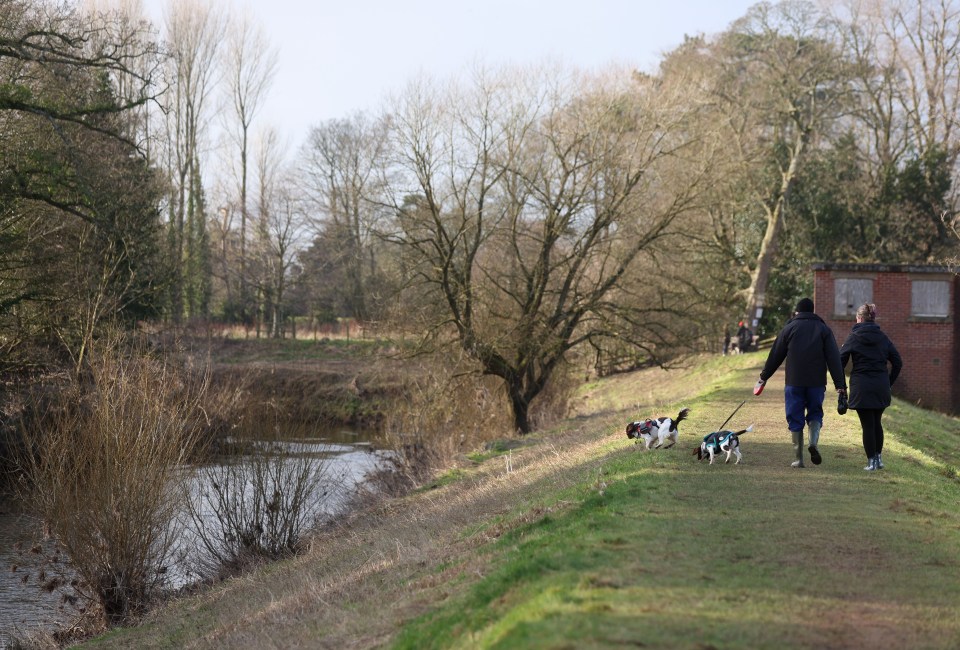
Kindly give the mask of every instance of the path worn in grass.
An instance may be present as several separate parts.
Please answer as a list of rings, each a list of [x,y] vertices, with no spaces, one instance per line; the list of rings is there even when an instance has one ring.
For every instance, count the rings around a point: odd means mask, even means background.
[[[141,628],[117,631],[90,645],[115,647],[398,647],[597,648],[960,648],[960,483],[956,475],[958,420],[925,416],[900,403],[887,416],[886,470],[874,476],[864,472],[857,417],[829,411],[821,441],[825,464],[800,470],[789,468],[792,452],[782,408],[782,373],[778,373],[758,399],[750,391],[763,358],[747,354],[668,373],[650,370],[588,386],[578,415],[564,432],[541,435],[531,447],[485,460],[462,479],[357,517],[336,534],[320,538],[309,556],[275,566],[157,611]],[[630,418],[671,413],[683,405],[693,409],[676,450],[642,452],[624,437],[623,427]],[[745,398],[749,400],[729,425],[740,429],[753,422],[757,430],[742,437],[744,462],[741,466],[699,464],[689,451]],[[938,453],[939,459],[910,446],[911,442]]]

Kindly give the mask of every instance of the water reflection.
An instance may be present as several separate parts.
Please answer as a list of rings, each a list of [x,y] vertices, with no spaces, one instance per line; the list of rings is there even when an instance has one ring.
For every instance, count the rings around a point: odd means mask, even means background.
[[[328,520],[347,509],[358,484],[382,464],[383,454],[372,449],[369,444],[322,443],[312,439],[294,439],[281,441],[258,441],[242,463],[224,463],[195,469],[189,488],[188,506],[179,522],[181,549],[186,551],[168,576],[175,587],[216,575],[253,549],[259,549],[268,557],[278,557],[291,549],[289,545],[311,526]]]
[[[64,592],[57,590],[49,592],[42,588],[39,577],[44,565],[43,557],[50,558],[55,553],[48,539],[39,550],[36,545],[41,541],[39,522],[26,516],[0,511],[0,647],[5,647],[12,634],[51,628],[57,624],[66,622],[77,612],[63,602]],[[321,517],[337,514],[344,508],[360,483],[383,463],[384,453],[373,450],[369,443],[358,440],[359,436],[348,431],[339,431],[322,439],[310,438],[287,440],[279,443],[284,453],[296,458],[310,458],[323,463],[325,474],[332,478],[316,496],[316,513]],[[178,564],[170,569],[171,587],[179,587],[198,578],[204,559],[200,554],[203,545],[197,543],[197,531],[184,503],[184,511],[179,518]],[[195,495],[203,489],[197,477],[203,474],[193,467],[190,491]]]

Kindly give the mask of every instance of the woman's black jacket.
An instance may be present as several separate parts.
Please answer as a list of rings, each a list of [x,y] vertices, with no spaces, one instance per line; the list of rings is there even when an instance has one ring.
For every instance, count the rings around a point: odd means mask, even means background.
[[[852,358],[852,368],[850,378],[850,386],[849,409],[883,409],[891,404],[891,387],[897,379],[902,367],[902,359],[895,346],[877,324],[872,322],[863,322],[854,325],[850,334],[840,349],[841,362],[845,368],[847,361]]]

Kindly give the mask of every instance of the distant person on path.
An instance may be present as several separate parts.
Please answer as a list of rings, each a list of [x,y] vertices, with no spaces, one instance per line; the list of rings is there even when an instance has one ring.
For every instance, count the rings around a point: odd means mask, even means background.
[[[902,369],[902,359],[895,346],[876,323],[876,305],[865,304],[858,308],[855,325],[840,350],[842,368],[852,358],[849,408],[856,410],[861,423],[863,447],[868,460],[867,471],[874,471],[884,468],[881,457],[884,439],[883,429],[881,421],[883,412],[891,403],[891,388]]]
[[[724,331],[723,350],[723,356],[727,356],[730,350],[731,338],[729,327],[726,327]]]
[[[820,317],[815,314],[813,300],[804,297],[797,303],[794,314],[777,336],[762,370],[755,394],[759,394],[762,387],[786,359],[785,398],[786,417],[794,447],[795,459],[790,466],[804,468],[803,441],[805,423],[809,428],[809,452],[812,463],[818,465],[823,461],[817,447],[823,422],[823,404],[826,388],[826,376],[828,369],[837,391],[847,391],[839,350],[833,332]]]
[[[752,344],[753,333],[746,325],[744,321],[740,321],[737,333],[737,338],[738,352],[742,354],[748,351]]]

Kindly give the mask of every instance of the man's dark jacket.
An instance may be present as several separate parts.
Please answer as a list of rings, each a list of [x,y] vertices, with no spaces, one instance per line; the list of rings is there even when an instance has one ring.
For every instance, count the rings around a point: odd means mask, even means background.
[[[761,379],[768,380],[786,359],[786,373],[785,382],[787,386],[810,387],[826,386],[826,376],[828,369],[833,380],[835,388],[846,388],[846,383],[839,351],[833,332],[820,317],[811,312],[801,312],[796,314],[779,333],[770,351],[764,367],[760,374]]]
[[[847,361],[852,357],[853,362],[850,379],[850,390],[849,409],[879,409],[888,407],[891,402],[891,387],[896,380],[902,367],[902,359],[897,349],[877,324],[872,322],[863,322],[854,325],[850,334],[840,350],[842,368],[846,366]],[[890,362],[890,372],[886,364]]]

